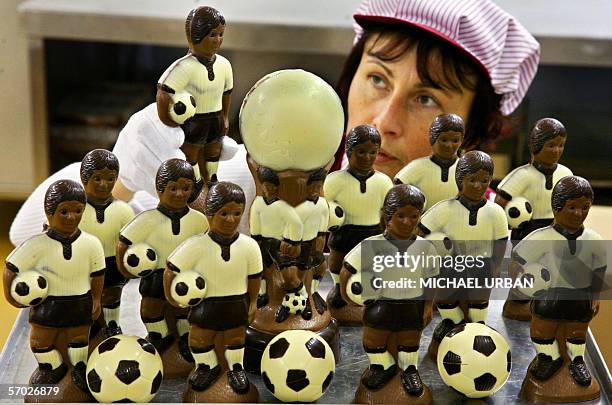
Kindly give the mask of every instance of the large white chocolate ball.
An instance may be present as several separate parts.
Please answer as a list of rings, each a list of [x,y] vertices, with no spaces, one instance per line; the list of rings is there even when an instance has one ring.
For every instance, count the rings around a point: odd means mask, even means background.
[[[259,164],[277,171],[290,169],[303,170],[310,170],[322,167],[331,161],[340,144],[344,128],[344,115],[340,100],[333,88],[318,76],[303,70],[283,70],[267,74],[253,86],[246,96],[242,104],[240,114],[240,131],[246,148],[253,159]]]

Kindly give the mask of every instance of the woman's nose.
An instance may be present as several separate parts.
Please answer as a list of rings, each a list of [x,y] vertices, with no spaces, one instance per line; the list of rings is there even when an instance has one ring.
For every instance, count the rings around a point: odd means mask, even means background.
[[[402,129],[401,122],[403,122],[405,113],[403,110],[401,101],[395,97],[391,97],[380,102],[379,109],[374,118],[372,123],[382,136],[400,136],[402,133]]]

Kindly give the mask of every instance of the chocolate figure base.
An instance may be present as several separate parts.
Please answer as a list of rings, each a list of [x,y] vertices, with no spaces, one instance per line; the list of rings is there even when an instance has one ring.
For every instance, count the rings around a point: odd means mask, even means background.
[[[331,304],[330,299],[330,295],[329,293],[326,299],[327,306],[331,314],[331,316],[337,320],[340,326],[361,326],[363,323],[363,307],[361,306],[352,305],[348,304],[340,308],[336,308]]]
[[[56,403],[60,402],[69,403],[87,403],[96,402],[92,395],[88,392],[84,392],[77,387],[72,382],[72,367],[69,367],[69,370],[56,386],[60,389],[57,394],[50,394],[49,396],[35,395],[28,395],[24,397],[24,403]],[[31,380],[38,374],[38,369],[36,369],[30,379],[29,385],[32,386]]]
[[[186,377],[195,367],[194,363],[186,361],[179,352],[178,342],[178,338],[175,338],[173,343],[160,354],[164,368],[164,378],[173,378]]]
[[[594,400],[600,398],[600,388],[597,380],[593,377],[590,385],[585,387],[577,384],[571,376],[569,369],[569,358],[564,357],[564,362],[560,369],[549,379],[545,381],[539,381],[532,377],[531,370],[535,362],[535,358],[532,362],[529,367],[521,388],[520,397],[531,402],[541,402],[564,403],[580,402]]]
[[[355,404],[417,404],[419,405],[432,404],[433,402],[431,390],[424,384],[423,387],[423,392],[419,397],[408,394],[403,387],[400,378],[399,370],[392,379],[380,389],[376,390],[370,390],[360,383],[355,394]]]
[[[248,393],[244,394],[237,394],[229,385],[227,377],[227,367],[224,365],[217,380],[209,387],[203,391],[194,391],[189,383],[186,384],[186,389],[182,398],[183,402],[196,403],[258,403],[259,395],[257,388],[251,382]]]
[[[504,305],[502,315],[506,318],[521,321],[531,321],[530,301],[524,302],[507,299]]]
[[[427,353],[430,359],[433,361],[437,364],[437,355],[439,346],[439,342],[437,342],[432,336],[432,338],[428,347],[428,349]]]

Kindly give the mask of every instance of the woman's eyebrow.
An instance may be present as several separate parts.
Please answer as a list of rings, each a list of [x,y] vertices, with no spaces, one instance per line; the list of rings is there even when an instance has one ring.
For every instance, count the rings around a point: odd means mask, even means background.
[[[461,91],[456,91],[446,86],[441,85],[439,82],[429,81],[425,80],[427,81],[423,81],[416,85],[416,88],[421,90],[426,90],[431,89],[438,90],[442,92],[447,96],[449,96],[453,94],[453,93],[457,93],[461,94],[464,93],[460,90]]]
[[[377,54],[373,53],[368,53],[367,56],[367,61],[371,63],[373,63],[381,67],[389,77],[394,77],[393,73],[386,65],[383,61]]]

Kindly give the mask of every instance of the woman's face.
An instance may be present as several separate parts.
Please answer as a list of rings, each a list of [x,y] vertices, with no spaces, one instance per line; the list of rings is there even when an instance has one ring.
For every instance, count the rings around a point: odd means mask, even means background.
[[[386,36],[376,42],[377,37],[373,36],[366,42],[361,60],[351,84],[348,97],[348,129],[361,124],[369,124],[375,126],[381,134],[382,144],[373,167],[393,178],[399,170],[411,161],[432,154],[432,149],[428,139],[428,132],[433,119],[438,115],[444,113],[454,113],[462,117],[466,125],[474,97],[474,91],[461,86],[461,91],[453,90],[430,83],[424,83],[419,77],[416,64],[416,48],[412,47],[401,56],[390,61],[384,61],[373,54],[390,39]],[[433,67],[441,65],[437,57],[429,65]],[[434,73],[433,78],[439,76]]]

